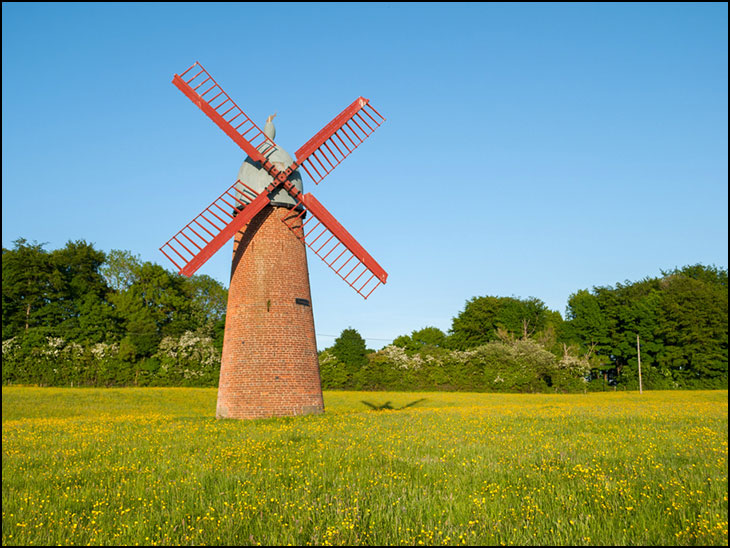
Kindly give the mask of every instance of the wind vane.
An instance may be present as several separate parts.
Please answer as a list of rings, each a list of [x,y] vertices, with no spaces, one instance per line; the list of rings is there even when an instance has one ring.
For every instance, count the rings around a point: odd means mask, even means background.
[[[180,75],[175,74],[172,82],[239,146],[248,156],[239,173],[239,179],[160,248],[182,275],[191,276],[233,236],[234,246],[218,396],[217,417],[247,418],[318,413],[324,410],[321,389],[306,254],[302,241],[363,298],[367,299],[377,287],[387,282],[387,273],[321,203],[310,194],[302,193],[300,166],[317,185],[386,120],[364,98],[359,97],[295,152],[295,161],[274,142],[273,115],[262,130],[246,115],[198,62]]]

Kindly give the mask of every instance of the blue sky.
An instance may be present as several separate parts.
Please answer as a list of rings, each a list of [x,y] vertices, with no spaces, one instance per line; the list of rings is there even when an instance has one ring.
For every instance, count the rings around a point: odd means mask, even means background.
[[[102,250],[127,249],[147,260],[170,266],[157,249],[233,181],[244,156],[241,150],[171,84],[172,76],[199,60],[257,124],[276,110],[277,143],[292,153],[357,96],[367,97],[387,121],[319,186],[303,183],[389,272],[389,281],[365,302],[312,254],[309,259],[318,346],[329,346],[342,329],[354,326],[376,349],[397,336],[431,324],[446,331],[469,297],[488,295],[541,298],[550,308],[564,313],[569,295],[577,290],[658,275],[660,271],[697,263],[727,268],[728,229],[727,188],[727,4],[680,3],[564,4],[270,4],[266,3],[58,4],[2,3],[2,241],[5,248],[21,237],[57,248],[81,238]],[[230,242],[198,272],[229,283]]]

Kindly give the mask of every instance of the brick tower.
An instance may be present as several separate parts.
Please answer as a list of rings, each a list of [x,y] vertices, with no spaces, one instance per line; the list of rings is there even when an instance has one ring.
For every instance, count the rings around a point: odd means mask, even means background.
[[[281,220],[294,215],[285,207],[267,206],[236,235],[234,241],[232,267],[216,414],[220,418],[256,418],[321,413],[324,409],[321,387],[305,245],[301,239],[301,223],[292,230]]]

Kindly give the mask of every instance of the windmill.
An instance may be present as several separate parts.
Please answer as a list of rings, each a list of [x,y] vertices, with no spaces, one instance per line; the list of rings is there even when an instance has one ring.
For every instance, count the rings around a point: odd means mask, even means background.
[[[274,160],[282,157],[276,143],[247,116],[198,62],[181,74],[175,74],[172,83],[195,104],[248,155],[248,160],[266,174],[267,184],[257,186],[240,178],[159,249],[184,276],[191,276],[230,239],[234,239],[232,265],[216,415],[221,418],[254,418],[319,413],[324,410],[319,372],[305,244],[341,278],[366,300],[379,285],[387,282],[387,273],[315,197],[301,191],[300,167],[317,185],[385,121],[364,97],[359,97],[295,152],[296,159],[287,166]]]

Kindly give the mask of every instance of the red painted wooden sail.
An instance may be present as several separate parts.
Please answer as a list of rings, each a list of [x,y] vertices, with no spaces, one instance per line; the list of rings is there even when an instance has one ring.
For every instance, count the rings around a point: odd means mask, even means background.
[[[367,299],[380,284],[386,283],[388,275],[384,270],[355,239],[311,193],[298,196],[301,211],[292,210],[292,214],[282,220],[322,260],[363,298]],[[303,228],[302,232],[295,230],[299,225]]]

